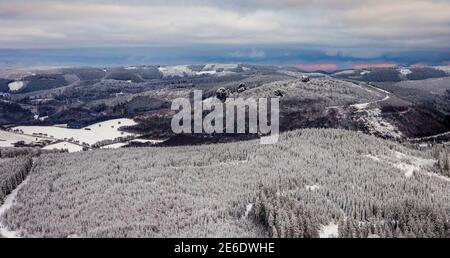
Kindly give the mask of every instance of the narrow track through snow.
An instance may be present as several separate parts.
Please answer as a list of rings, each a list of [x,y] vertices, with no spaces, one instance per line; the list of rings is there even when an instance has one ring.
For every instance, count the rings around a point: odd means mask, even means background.
[[[2,219],[1,219],[6,212],[12,207],[15,206],[17,193],[28,183],[30,175],[27,175],[26,179],[20,184],[6,197],[4,202],[0,207],[0,236],[2,236],[6,238],[20,238],[18,232],[9,230],[6,225],[3,224]]]

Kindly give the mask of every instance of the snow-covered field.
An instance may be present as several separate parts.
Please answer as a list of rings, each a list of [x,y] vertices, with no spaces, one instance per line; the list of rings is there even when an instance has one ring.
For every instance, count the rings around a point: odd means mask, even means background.
[[[9,83],[8,86],[11,92],[12,91],[17,91],[19,90],[25,85],[24,82],[20,81],[16,81]]]
[[[51,144],[44,147],[43,148],[43,149],[48,150],[52,150],[56,149],[61,150],[68,150],[69,153],[82,151],[83,149],[83,147],[79,145],[67,142],[58,142],[60,143]]]
[[[190,69],[188,65],[180,65],[176,66],[172,66],[160,67],[157,69],[162,73],[164,77],[173,77],[178,76],[183,77],[186,75],[188,76],[192,76],[196,74],[195,72]]]
[[[130,119],[116,119],[98,123],[97,123],[87,127],[79,129],[75,129],[65,128],[53,126],[21,126],[13,128],[23,131],[26,135],[42,135],[56,139],[62,140],[66,140],[73,139],[73,142],[76,142],[80,144],[85,143],[91,145],[104,140],[112,140],[116,138],[121,137],[132,136],[133,134],[128,133],[117,130],[123,126],[131,126],[137,123]]]
[[[407,68],[402,68],[398,70],[400,71],[399,72],[403,75],[405,76],[412,73],[413,72],[409,69]]]
[[[0,130],[0,147],[13,147],[15,142],[16,143],[22,141],[28,144],[39,140],[39,138],[26,135],[24,135],[17,133],[10,132],[2,130]]]

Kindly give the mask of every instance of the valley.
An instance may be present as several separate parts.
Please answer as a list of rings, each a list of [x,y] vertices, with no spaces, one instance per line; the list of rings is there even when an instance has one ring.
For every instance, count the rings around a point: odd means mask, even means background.
[[[18,143],[27,146],[34,141],[30,138],[22,140],[18,138],[30,136],[46,140],[45,133],[56,139],[87,146],[106,140],[124,142],[126,137],[137,136],[149,140],[166,140],[176,136],[170,131],[170,120],[174,113],[170,108],[171,100],[181,97],[189,97],[193,90],[202,90],[204,99],[214,98],[217,90],[223,88],[231,93],[230,97],[254,98],[281,95],[280,131],[287,131],[305,128],[339,128],[364,132],[385,138],[400,140],[422,138],[448,132],[450,127],[449,78],[444,68],[410,69],[379,69],[347,70],[333,73],[307,72],[291,67],[236,64],[210,64],[206,65],[156,66],[132,66],[104,68],[55,68],[43,71],[25,70],[4,72],[1,80],[5,85],[0,96],[0,103],[2,134],[19,132],[23,135],[16,135],[17,141],[0,136],[0,145],[13,146]],[[115,135],[105,132],[98,140],[86,135],[99,122],[127,119],[134,122],[115,126]],[[217,141],[213,135],[189,135],[204,143]],[[304,83],[300,78],[305,75],[311,77],[311,81]],[[21,82],[21,86],[11,89],[7,86],[17,82]],[[376,74],[376,79],[365,75]],[[66,125],[67,129],[61,129],[60,125]],[[243,85],[246,90],[237,89]],[[236,135],[238,139],[247,137]]]

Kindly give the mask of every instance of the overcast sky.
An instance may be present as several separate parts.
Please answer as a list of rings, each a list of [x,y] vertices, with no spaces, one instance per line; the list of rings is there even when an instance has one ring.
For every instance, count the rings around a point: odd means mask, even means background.
[[[43,0],[0,0],[0,48],[63,48],[106,47],[193,47],[198,46],[216,48],[225,46],[229,53],[223,53],[231,58],[263,59],[270,55],[267,49],[280,49],[299,48],[323,51],[324,55],[337,56],[350,56],[356,58],[376,58],[384,54],[406,51],[425,51],[437,53],[448,53],[450,38],[450,0],[293,0],[252,0],[248,1],[236,0],[193,0],[187,1],[173,0],[169,1],[155,0],[118,0],[114,1],[98,0],[59,1]]]

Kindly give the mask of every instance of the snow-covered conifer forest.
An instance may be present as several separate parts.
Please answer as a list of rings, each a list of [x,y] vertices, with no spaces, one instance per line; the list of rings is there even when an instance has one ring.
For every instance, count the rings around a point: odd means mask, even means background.
[[[417,150],[394,142],[355,132],[332,129],[304,129],[282,134],[280,144],[261,146],[257,140],[232,143],[178,147],[133,148],[72,153],[48,153],[35,159],[28,181],[17,195],[15,204],[2,216],[2,224],[25,237],[450,237],[450,178],[443,171],[442,161],[435,159],[435,155],[443,156],[442,150]],[[19,157],[14,164],[11,159],[2,160],[2,164],[8,164],[22,177],[30,163],[29,157]]]

